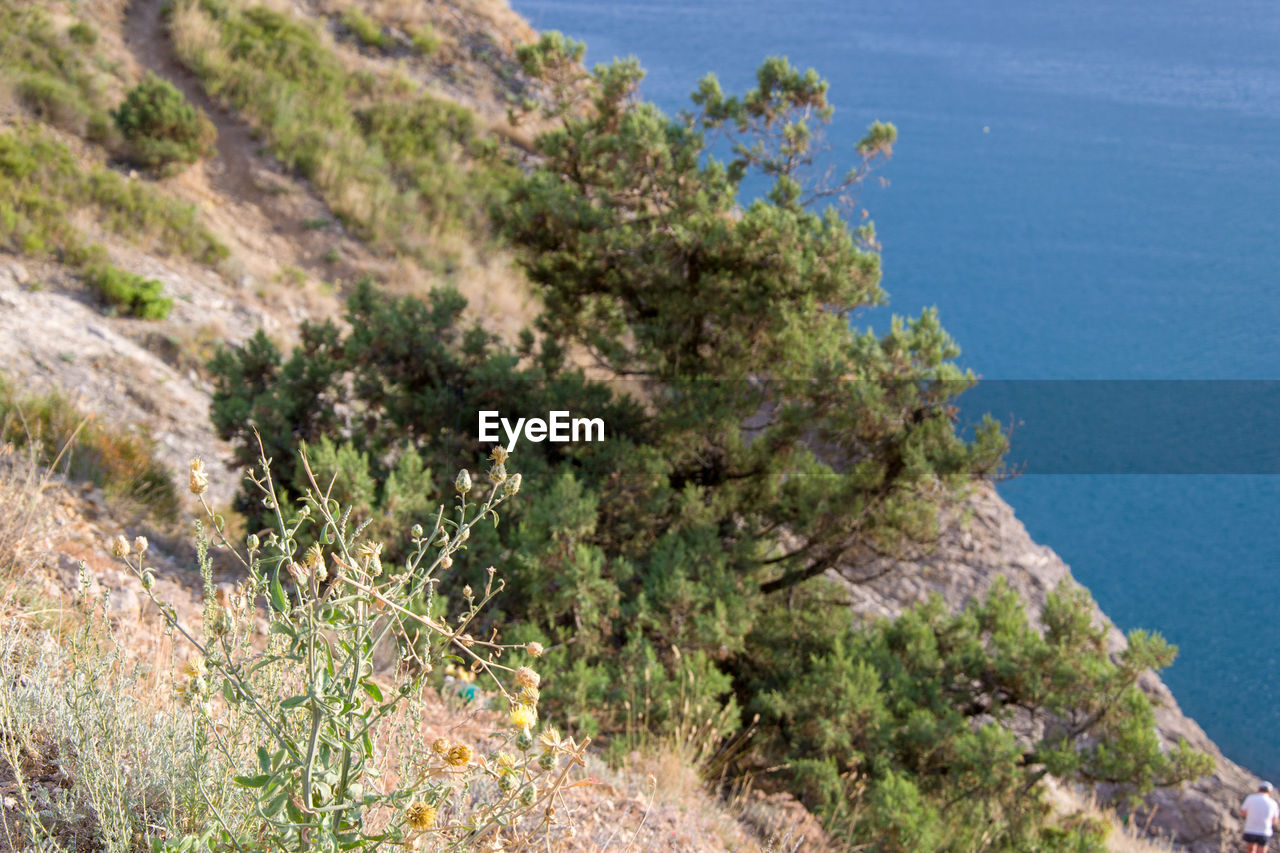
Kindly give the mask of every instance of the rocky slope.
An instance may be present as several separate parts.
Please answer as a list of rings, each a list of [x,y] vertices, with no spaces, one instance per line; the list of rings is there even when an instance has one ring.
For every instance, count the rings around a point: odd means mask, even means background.
[[[891,617],[937,593],[955,607],[985,593],[998,578],[1004,578],[1025,598],[1032,612],[1038,612],[1048,594],[1063,582],[1075,584],[1068,567],[1053,550],[1033,541],[1011,507],[987,484],[946,516],[938,542],[926,552],[899,559],[874,558],[849,562],[836,576],[848,587],[854,611],[869,618]],[[1224,757],[1196,722],[1183,714],[1169,689],[1156,674],[1148,672],[1139,684],[1154,701],[1159,732],[1170,745],[1184,738],[1191,745],[1214,756],[1218,772],[1182,789],[1158,789],[1134,818],[1153,835],[1173,839],[1179,846],[1198,853],[1228,849],[1241,830],[1235,812],[1244,796],[1256,788],[1258,778]],[[1108,638],[1113,652],[1124,648],[1125,638],[1112,624]],[[1100,609],[1096,618],[1103,624],[1111,625]]]

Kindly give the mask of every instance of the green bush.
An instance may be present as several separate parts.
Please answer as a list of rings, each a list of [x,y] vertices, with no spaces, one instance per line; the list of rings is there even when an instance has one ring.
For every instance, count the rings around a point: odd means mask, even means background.
[[[157,320],[167,317],[173,306],[173,300],[163,295],[163,285],[158,281],[144,278],[109,264],[100,263],[89,266],[83,273],[84,282],[108,304],[138,318]]]
[[[439,49],[441,41],[433,26],[429,23],[424,23],[411,32],[411,42],[416,53],[423,58],[433,55]]]
[[[97,29],[90,23],[79,21],[72,25],[68,30],[68,37],[75,43],[86,46],[91,46],[97,43],[98,37]]]
[[[123,102],[111,115],[126,142],[130,145],[135,162],[147,168],[164,168],[193,163],[212,152],[216,132],[207,117],[195,107],[170,83],[148,72],[144,80],[128,92]]]
[[[357,6],[351,6],[344,13],[342,17],[342,24],[349,29],[364,46],[385,49],[391,46],[392,40],[384,31],[380,24],[367,16]]]

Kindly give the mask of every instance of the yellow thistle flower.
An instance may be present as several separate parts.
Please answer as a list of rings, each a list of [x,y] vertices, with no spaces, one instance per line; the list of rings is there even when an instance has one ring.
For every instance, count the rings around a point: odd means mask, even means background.
[[[406,808],[405,813],[406,822],[410,829],[419,832],[425,831],[433,826],[436,820],[437,814],[436,808],[422,801],[414,801]]]
[[[510,722],[515,729],[527,730],[537,723],[537,710],[532,706],[527,704],[519,703],[511,708],[509,715]]]
[[[523,687],[520,691],[517,697],[520,703],[537,706],[540,696],[540,692],[537,687]]]
[[[518,685],[523,688],[538,688],[540,684],[540,677],[537,672],[530,668],[522,666],[515,671],[515,680]]]
[[[431,747],[432,751],[438,755],[443,756],[449,752],[451,745],[447,739],[443,738],[438,738],[433,741]]]
[[[496,763],[500,768],[509,769],[514,768],[515,764],[515,758],[510,752],[502,751],[496,755]]]
[[[472,757],[472,750],[470,746],[463,744],[458,744],[449,749],[445,759],[446,763],[455,767],[464,767],[469,763]]]

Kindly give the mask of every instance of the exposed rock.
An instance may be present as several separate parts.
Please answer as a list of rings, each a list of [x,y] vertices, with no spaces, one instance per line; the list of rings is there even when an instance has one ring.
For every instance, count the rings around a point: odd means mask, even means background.
[[[1064,581],[1075,584],[1068,567],[1052,549],[1034,542],[1009,505],[987,484],[956,509],[946,513],[939,539],[927,552],[898,560],[872,559],[843,566],[838,577],[848,585],[856,612],[869,617],[894,616],[936,592],[957,609],[974,596],[983,596],[1000,576],[1028,602],[1030,612],[1037,615],[1050,592]],[[1144,674],[1139,685],[1153,700],[1158,728],[1166,743],[1175,744],[1181,739],[1214,757],[1218,772],[1187,786],[1157,790],[1137,816],[1137,825],[1147,827],[1150,834],[1173,839],[1183,848],[1199,853],[1228,849],[1241,830],[1235,814],[1243,797],[1257,788],[1258,778],[1223,756],[1196,722],[1183,714],[1172,694],[1156,673]],[[1113,652],[1125,647],[1124,635],[1111,625],[1108,642]],[[1100,623],[1111,624],[1099,608],[1096,617]]]

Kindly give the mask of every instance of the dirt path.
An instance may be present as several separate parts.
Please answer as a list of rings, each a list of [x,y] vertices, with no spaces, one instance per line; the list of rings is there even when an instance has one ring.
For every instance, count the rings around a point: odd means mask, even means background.
[[[271,208],[269,195],[262,190],[254,176],[260,166],[255,166],[259,145],[247,123],[222,108],[207,95],[197,77],[181,63],[174,50],[162,17],[163,0],[132,0],[125,12],[125,44],[140,65],[176,86],[188,100],[208,114],[217,131],[217,162],[209,169],[213,189],[223,196],[248,202],[265,211]]]
[[[355,280],[380,265],[364,246],[344,234],[328,206],[307,183],[286,173],[276,162],[259,154],[262,146],[250,124],[209,96],[197,76],[183,64],[176,52],[162,16],[164,0],[131,0],[124,12],[124,44],[140,68],[171,82],[191,103],[207,113],[217,132],[216,157],[207,159],[201,167],[171,180],[175,188],[199,204],[213,226],[242,244],[237,254],[258,277],[278,275],[286,266],[303,269],[321,281]],[[327,220],[333,225],[317,228],[314,223]],[[336,248],[341,252],[336,260],[330,252]]]

